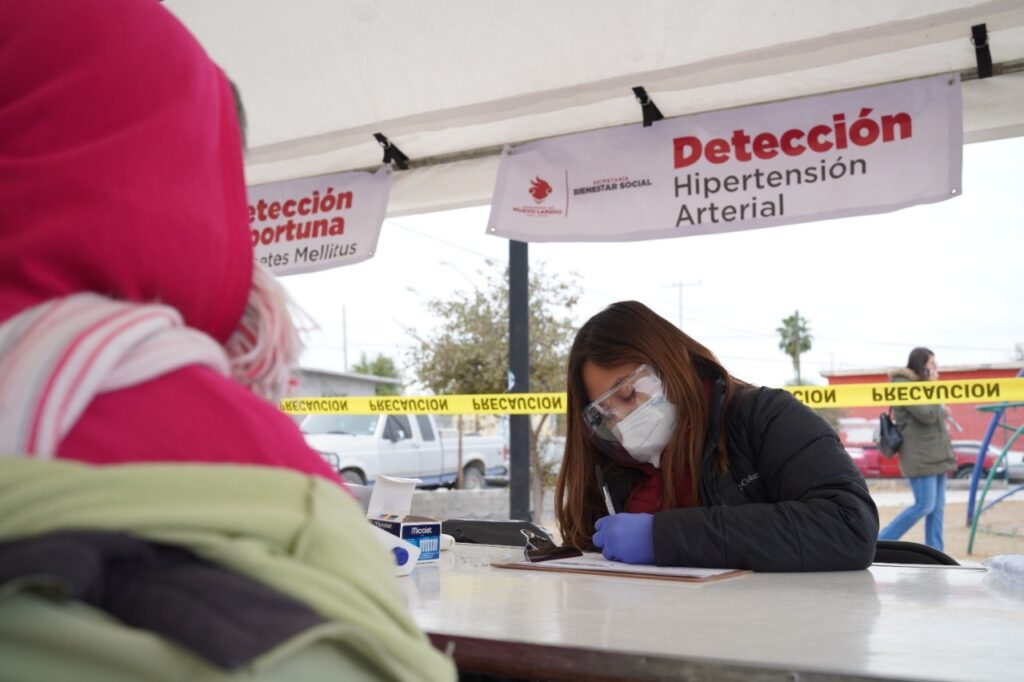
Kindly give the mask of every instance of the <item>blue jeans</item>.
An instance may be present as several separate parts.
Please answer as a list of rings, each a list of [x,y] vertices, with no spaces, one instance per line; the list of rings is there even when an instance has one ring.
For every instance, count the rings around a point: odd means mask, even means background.
[[[914,497],[914,504],[901,512],[879,533],[879,540],[899,540],[920,518],[925,517],[925,544],[941,551],[944,549],[943,538],[943,522],[946,482],[946,475],[944,473],[931,476],[908,478]]]

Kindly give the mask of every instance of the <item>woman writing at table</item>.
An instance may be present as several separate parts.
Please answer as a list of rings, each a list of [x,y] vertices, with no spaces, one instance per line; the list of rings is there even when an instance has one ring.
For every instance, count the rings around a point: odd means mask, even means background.
[[[878,530],[878,514],[864,481],[831,426],[785,391],[747,385],[729,375],[710,351],[639,302],[620,302],[610,306],[586,322],[575,337],[568,361],[568,415],[566,450],[555,490],[556,515],[565,543],[583,550],[595,545],[607,558],[629,563],[751,569],[762,571],[814,571],[863,569],[872,562]],[[608,502],[604,498],[599,476],[607,482]]]

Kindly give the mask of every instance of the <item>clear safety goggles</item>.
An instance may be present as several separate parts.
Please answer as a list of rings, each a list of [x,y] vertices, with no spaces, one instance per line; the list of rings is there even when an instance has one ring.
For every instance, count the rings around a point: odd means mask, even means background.
[[[638,408],[655,398],[660,398],[664,396],[662,383],[656,369],[643,363],[633,372],[583,409],[583,421],[590,433],[600,439],[614,442],[618,439],[612,431],[613,427],[624,419]]]

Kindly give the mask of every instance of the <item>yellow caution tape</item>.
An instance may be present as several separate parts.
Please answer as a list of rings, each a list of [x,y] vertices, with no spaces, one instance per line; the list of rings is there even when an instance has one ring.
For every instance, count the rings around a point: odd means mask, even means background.
[[[280,402],[281,409],[290,414],[510,414],[525,414],[566,413],[566,393],[548,393],[494,394],[466,395],[415,396],[304,397],[288,398]]]
[[[284,412],[295,415],[324,414],[565,414],[567,399],[565,392],[546,393],[412,396],[299,397],[283,399],[279,405]],[[1024,402],[1024,378],[999,378],[995,379],[833,385],[821,386],[792,386],[784,388],[805,404],[813,408],[878,407],[932,404]]]
[[[784,388],[806,405],[816,408],[878,407],[936,404],[1017,402],[1024,400],[1024,378],[990,378],[992,379],[855,384],[819,386],[793,386]]]

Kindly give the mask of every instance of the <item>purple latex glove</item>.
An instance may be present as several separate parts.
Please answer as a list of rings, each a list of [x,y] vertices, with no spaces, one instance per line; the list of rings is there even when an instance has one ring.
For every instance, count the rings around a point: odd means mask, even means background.
[[[592,539],[594,545],[603,550],[603,555],[606,559],[635,564],[654,564],[655,558],[653,543],[653,515],[646,513],[622,513],[599,518],[596,522],[596,532]]]

